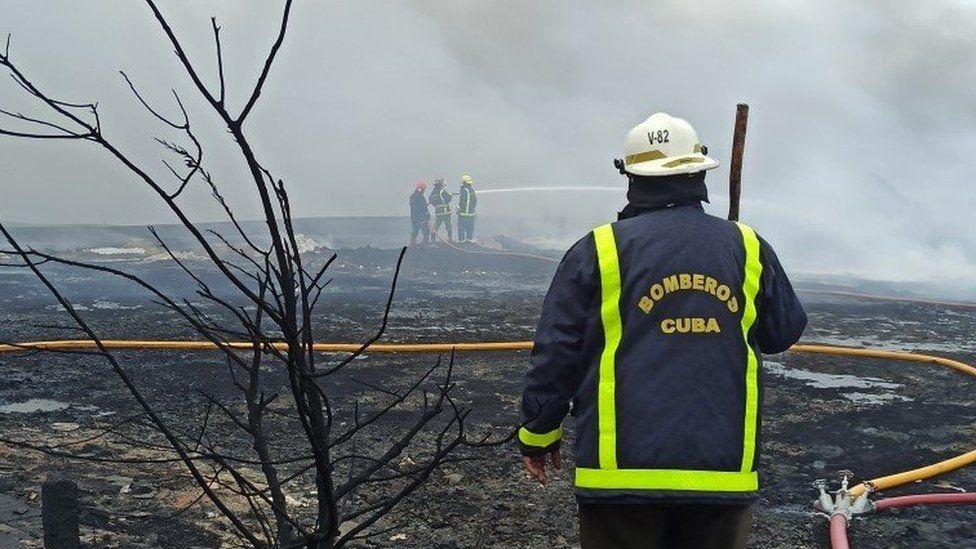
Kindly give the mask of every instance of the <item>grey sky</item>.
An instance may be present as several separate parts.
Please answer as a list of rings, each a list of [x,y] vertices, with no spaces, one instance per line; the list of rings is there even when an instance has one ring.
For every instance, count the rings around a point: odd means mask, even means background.
[[[850,273],[891,280],[966,279],[976,275],[976,237],[973,232],[976,131],[976,0],[944,0],[914,3],[875,0],[646,2],[518,1],[464,2],[419,1],[297,2],[293,26],[249,129],[266,163],[289,183],[299,215],[401,215],[413,181],[441,174],[453,181],[464,171],[473,174],[480,189],[527,185],[623,185],[611,164],[628,129],[658,109],[689,119],[724,166],[709,174],[713,212],[723,212],[734,103],[746,100],[752,107],[745,168],[743,216],[774,243],[789,266],[808,272]],[[232,148],[194,95],[165,40],[142,2],[0,0],[0,32],[12,32],[12,56],[40,85],[66,100],[99,100],[106,132],[154,169],[162,167],[151,137],[168,135],[152,123],[126,91],[117,71],[124,68],[152,100],[172,112],[171,86],[193,105],[194,121],[213,142],[206,158],[228,195],[250,196]],[[0,140],[0,214],[6,219],[43,223],[158,223],[172,220],[150,193],[90,144]],[[276,2],[180,1],[161,3],[203,73],[213,82],[214,64],[208,16],[216,15],[222,24],[230,87],[238,104],[272,40],[280,9]],[[480,205],[484,214],[569,215],[582,220],[610,216],[623,203],[622,193],[487,195]],[[0,85],[0,106],[30,111],[24,96],[5,79]],[[202,188],[186,199],[201,220],[219,217]],[[239,198],[237,207],[245,218],[253,205]]]

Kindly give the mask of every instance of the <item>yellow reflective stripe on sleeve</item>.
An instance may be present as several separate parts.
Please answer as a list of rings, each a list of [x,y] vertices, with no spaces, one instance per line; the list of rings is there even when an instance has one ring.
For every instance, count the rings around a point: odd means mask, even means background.
[[[749,492],[758,490],[758,476],[756,472],[681,470],[663,469],[609,469],[577,468],[575,482],[577,488],[606,489],[701,491],[712,492]]]
[[[758,293],[762,268],[760,257],[760,243],[753,229],[741,223],[735,222],[742,235],[745,254],[744,276],[742,289],[744,302],[741,324],[743,339],[746,347],[745,402],[743,452],[740,472],[745,473],[753,470],[755,457],[758,414],[758,356],[749,341],[749,333],[756,319],[757,313],[755,300]]]
[[[601,285],[601,317],[605,340],[604,348],[600,357],[597,399],[598,423],[598,446],[599,464],[601,469],[613,470],[617,468],[616,449],[615,369],[615,357],[622,335],[622,326],[619,307],[621,281],[617,250],[612,226],[608,224],[597,228],[593,232],[599,265]]]
[[[561,439],[562,435],[562,428],[561,426],[554,430],[546,433],[539,434],[534,433],[523,427],[519,429],[518,435],[520,442],[528,446],[538,447],[542,448],[547,447]]]

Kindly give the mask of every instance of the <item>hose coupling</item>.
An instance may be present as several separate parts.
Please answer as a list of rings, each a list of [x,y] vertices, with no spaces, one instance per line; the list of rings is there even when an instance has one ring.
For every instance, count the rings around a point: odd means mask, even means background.
[[[875,510],[874,505],[870,499],[871,495],[875,490],[871,484],[866,484],[867,488],[862,494],[852,501],[849,486],[853,473],[848,470],[840,471],[841,477],[840,488],[832,494],[828,492],[828,482],[824,479],[817,479],[813,486],[819,490],[819,495],[814,504],[814,508],[822,513],[828,518],[838,515],[844,516],[849,522],[853,516],[869,513]]]
[[[814,508],[819,511],[826,514],[828,518],[834,512],[834,505],[833,498],[826,492],[827,484],[826,479],[818,479],[814,481],[814,487],[819,490],[819,497],[814,503]]]

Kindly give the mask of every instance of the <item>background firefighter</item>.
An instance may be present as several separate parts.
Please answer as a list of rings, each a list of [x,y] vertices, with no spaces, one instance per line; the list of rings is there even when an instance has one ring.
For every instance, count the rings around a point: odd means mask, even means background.
[[[428,201],[430,205],[434,207],[435,221],[433,228],[435,238],[442,225],[446,227],[447,236],[449,242],[454,242],[451,215],[451,208],[450,204],[453,198],[450,192],[445,189],[444,180],[441,178],[436,179]]]
[[[476,213],[477,199],[476,193],[473,187],[473,178],[466,174],[461,177],[461,183],[459,191],[459,199],[457,212],[458,218],[458,226],[459,242],[474,243],[474,229]]]
[[[410,195],[409,200],[412,228],[410,240],[411,245],[415,245],[418,234],[422,236],[422,243],[429,244],[431,240],[430,229],[430,219],[427,201],[424,196],[427,184],[423,181],[418,181],[415,186],[415,191]]]
[[[572,400],[577,424],[575,481],[583,549],[656,547],[745,548],[751,523],[751,506],[758,492],[757,464],[762,390],[758,373],[764,353],[780,353],[800,338],[807,318],[772,248],[748,226],[706,215],[700,202],[707,201],[704,171],[716,167],[688,122],[659,112],[632,130],[625,140],[625,160],[618,165],[629,180],[628,201],[617,222],[599,227],[576,243],[561,261],[544,302],[522,400],[524,424],[518,435],[527,471],[542,484],[547,480],[547,460],[558,470],[562,423]]]

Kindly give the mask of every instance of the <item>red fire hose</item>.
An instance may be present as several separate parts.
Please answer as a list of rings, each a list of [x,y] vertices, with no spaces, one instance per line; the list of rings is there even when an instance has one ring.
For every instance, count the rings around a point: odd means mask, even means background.
[[[830,545],[832,549],[850,549],[847,532],[847,518],[841,514],[836,514],[831,517],[829,527]]]
[[[881,499],[874,502],[874,508],[878,511],[891,508],[912,506],[919,505],[953,505],[976,504],[976,493],[934,493],[928,494],[911,495]]]
[[[976,504],[976,493],[931,493],[885,498],[873,502],[874,511],[881,511],[887,509],[920,505],[955,505]],[[831,549],[850,549],[847,530],[848,520],[845,515],[838,513],[831,516],[829,524],[829,539]]]

